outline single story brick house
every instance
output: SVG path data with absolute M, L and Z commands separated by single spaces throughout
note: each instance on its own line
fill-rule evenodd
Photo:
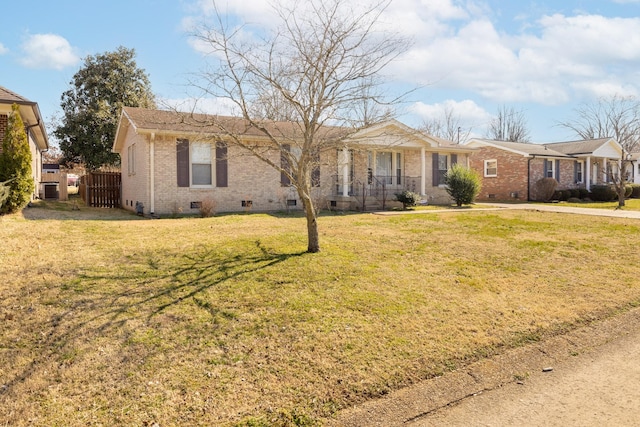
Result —
M 47 134 L 43 120 L 37 103 L 29 100 L 15 93 L 4 87 L 0 86 L 0 150 L 2 150 L 2 142 L 7 128 L 9 116 L 11 114 L 13 104 L 19 105 L 19 113 L 24 123 L 32 158 L 32 162 L 31 166 L 35 187 L 32 199 L 39 197 L 44 197 L 45 188 L 42 182 L 42 152 L 48 150 L 49 146 Z
M 302 208 L 297 193 L 279 171 L 230 141 L 226 129 L 233 128 L 242 138 L 258 145 L 266 138 L 259 130 L 248 126 L 243 119 L 231 117 L 215 117 L 222 127 L 202 127 L 209 116 L 168 111 L 125 107 L 120 116 L 112 151 L 121 155 L 122 179 L 121 206 L 134 212 L 137 208 L 144 214 L 167 215 L 179 213 L 197 213 L 204 199 L 214 200 L 216 211 L 227 212 L 248 210 L 267 211 Z M 337 140 L 338 144 L 320 153 L 317 169 L 313 172 L 314 196 L 319 206 L 341 209 L 379 208 L 393 199 L 395 193 L 406 189 L 419 193 L 428 203 L 451 203 L 443 184 L 443 176 L 453 163 L 468 163 L 473 149 L 424 134 L 393 119 Z M 289 122 L 265 122 L 268 126 L 295 143 L 297 129 Z M 274 165 L 282 165 L 282 153 L 269 152 L 270 160 Z M 326 132 L 341 133 L 342 128 L 327 128 Z
M 478 201 L 536 200 L 535 183 L 542 178 L 547 177 L 555 178 L 558 183 L 558 189 L 567 189 L 584 188 L 589 191 L 592 185 L 610 182 L 611 173 L 617 173 L 617 163 L 622 157 L 622 147 L 612 138 L 541 144 L 509 142 L 473 138 L 465 145 L 476 149 L 470 160 L 470 167 L 480 172 L 482 179 L 482 189 Z

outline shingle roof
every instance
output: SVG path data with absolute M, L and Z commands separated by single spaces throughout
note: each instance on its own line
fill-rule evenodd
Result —
M 570 155 L 587 154 L 592 153 L 612 139 L 610 138 L 599 138 L 601 139 L 584 140 L 564 142 L 559 142 L 544 144 L 547 146 L 557 151 Z
M 558 150 L 551 149 L 545 145 L 539 144 L 502 141 L 483 139 L 475 139 L 473 140 L 483 142 L 487 144 L 528 155 L 542 156 L 547 157 L 570 157 L 570 156 Z
M 45 150 L 49 148 L 48 138 L 45 126 L 43 122 L 39 108 L 37 103 L 29 100 L 22 96 L 0 85 L 0 104 L 18 104 L 20 109 L 20 114 L 25 122 L 25 125 L 29 126 L 32 130 L 36 144 L 41 150 Z
M 0 102 L 5 103 L 11 103 L 30 104 L 34 104 L 34 102 L 30 101 L 22 96 L 0 85 Z
M 266 129 L 275 137 L 281 140 L 302 140 L 304 133 L 303 126 L 297 122 L 285 121 L 265 121 L 253 126 L 245 119 L 237 117 L 178 112 L 166 110 L 157 110 L 133 107 L 124 107 L 121 120 L 128 119 L 124 125 L 132 125 L 136 132 L 150 133 L 154 132 L 175 135 L 202 135 L 213 136 L 217 134 L 222 135 L 236 135 L 240 137 L 248 137 L 252 139 L 266 139 L 265 133 L 258 126 L 262 126 Z M 400 126 L 400 134 L 407 136 L 402 130 L 407 127 L 393 119 L 375 126 L 362 130 L 354 128 L 330 126 L 323 126 L 317 131 L 316 135 L 322 138 L 336 142 L 341 141 L 358 141 L 364 134 L 386 126 Z M 451 151 L 469 152 L 471 149 L 440 138 L 436 138 L 408 128 L 404 130 L 433 146 L 434 142 L 440 148 L 445 148 Z M 114 143 L 113 150 L 117 152 L 123 142 L 121 130 L 122 122 L 118 129 Z
M 205 134 L 226 133 L 256 137 L 265 137 L 264 133 L 256 127 L 250 125 L 247 120 L 236 117 L 190 113 L 186 113 L 164 110 L 157 110 L 133 107 L 124 107 L 123 112 L 138 130 L 165 132 L 172 132 L 188 134 Z M 289 138 L 301 138 L 303 134 L 303 128 L 295 122 L 273 121 L 266 121 L 260 124 L 277 136 Z M 344 129 L 336 127 L 323 126 L 326 137 L 337 136 L 346 133 Z

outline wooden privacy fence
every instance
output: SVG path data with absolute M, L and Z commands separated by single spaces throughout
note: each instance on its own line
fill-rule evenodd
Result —
M 120 193 L 121 187 L 121 174 L 118 172 L 94 172 L 83 176 L 80 179 L 79 193 L 87 206 L 109 208 L 119 208 L 121 205 L 120 201 L 121 199 Z

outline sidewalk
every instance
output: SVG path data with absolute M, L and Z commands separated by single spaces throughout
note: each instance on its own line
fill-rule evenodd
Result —
M 638 426 L 640 407 L 640 308 L 630 311 L 576 330 L 526 346 L 512 349 L 495 357 L 481 360 L 463 368 L 394 392 L 387 396 L 341 411 L 336 418 L 328 421 L 328 426 L 356 427 L 503 426 L 519 426 L 523 425 L 568 427 L 573 426 Z
M 372 213 L 379 215 L 426 214 L 448 212 L 446 213 L 475 212 L 481 212 L 491 210 L 500 210 L 504 209 L 525 210 L 551 212 L 573 214 L 610 217 L 640 219 L 640 211 L 620 210 L 589 208 L 571 207 L 553 203 L 546 204 L 534 203 L 488 203 L 484 202 L 475 204 L 484 208 L 480 209 L 464 209 L 466 208 L 454 209 L 413 210 L 403 211 L 378 211 Z
M 517 204 L 497 203 L 480 203 L 477 205 L 488 206 L 492 206 L 497 208 L 530 210 L 539 211 L 545 211 L 563 213 L 598 216 L 628 218 L 640 219 L 640 211 L 602 209 L 594 208 L 587 208 L 563 206 L 559 204 L 555 203 L 539 204 L 541 203 L 521 203 Z

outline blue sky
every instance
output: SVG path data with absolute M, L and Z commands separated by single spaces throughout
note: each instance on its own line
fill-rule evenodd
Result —
M 412 48 L 387 71 L 391 87 L 420 87 L 403 107 L 398 119 L 411 126 L 418 126 L 425 120 L 441 117 L 443 109 L 450 108 L 460 119 L 460 124 L 474 135 L 483 136 L 492 117 L 502 105 L 524 112 L 534 143 L 573 139 L 574 135 L 556 124 L 574 117 L 574 110 L 580 103 L 593 102 L 603 95 L 640 95 L 640 0 L 549 0 L 527 1 L 499 0 L 393 0 L 382 18 L 397 27 L 397 31 L 413 40 Z M 149 74 L 153 90 L 160 99 L 174 104 L 188 97 L 189 89 L 186 85 L 189 75 L 202 69 L 207 59 L 189 37 L 190 22 L 208 17 L 212 0 L 112 0 L 108 1 L 76 0 L 33 0 L 27 9 L 17 1 L 5 2 L 0 19 L 0 84 L 38 103 L 45 120 L 50 123 L 55 114 L 60 115 L 60 98 L 86 56 L 115 50 L 120 45 L 135 49 L 137 64 Z M 221 7 L 240 18 L 258 24 L 269 25 L 270 14 L 267 0 L 224 0 Z M 212 112 L 219 103 L 211 99 L 207 104 Z

